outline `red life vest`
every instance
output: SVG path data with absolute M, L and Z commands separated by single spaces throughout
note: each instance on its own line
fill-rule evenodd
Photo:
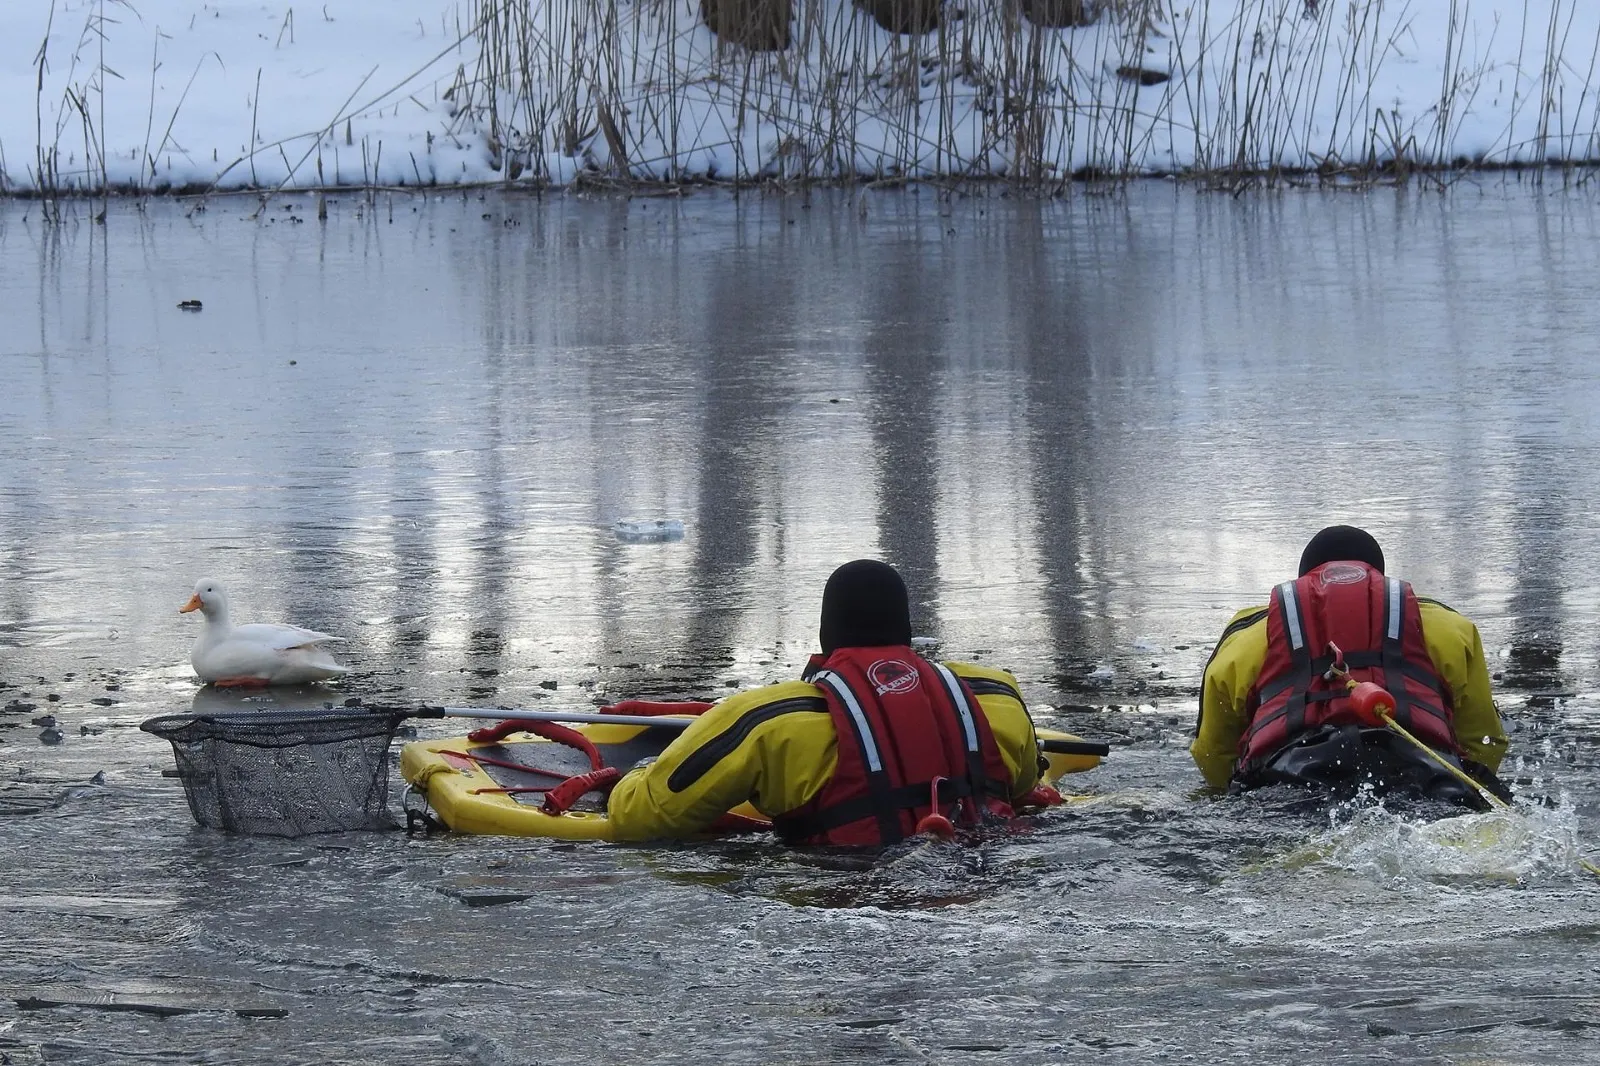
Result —
M 837 734 L 837 765 L 832 778 L 808 804 L 773 819 L 774 829 L 790 844 L 889 845 L 915 833 L 918 820 L 934 810 L 936 777 L 939 812 L 949 814 L 951 804 L 959 801 L 965 822 L 973 825 L 985 814 L 1011 817 L 1009 775 L 980 704 L 966 683 L 946 666 L 925 660 L 906 645 L 869 648 L 841 648 L 819 663 L 815 658 L 806 677 L 822 690 Z
M 1450 694 L 1431 660 L 1423 636 L 1419 603 L 1410 585 L 1356 562 L 1337 561 L 1324 564 L 1298 579 L 1275 587 L 1268 610 L 1267 651 L 1264 665 L 1246 700 L 1252 721 L 1240 740 L 1238 772 L 1247 776 L 1294 738 L 1323 725 L 1357 721 L 1347 706 L 1347 678 L 1326 676 L 1335 662 L 1334 647 L 1342 652 L 1349 679 L 1379 683 L 1396 699 L 1395 721 L 1438 751 L 1459 755 Z

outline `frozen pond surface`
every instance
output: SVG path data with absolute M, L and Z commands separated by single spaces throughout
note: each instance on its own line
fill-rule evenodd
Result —
M 108 222 L 41 227 L 36 204 L 0 203 L 0 703 L 0 751 L 0 1053 L 15 1062 L 704 1063 L 1582 1062 L 1600 1058 L 1600 885 L 1576 869 L 1600 816 L 1600 553 L 1592 511 L 1600 481 L 1600 200 L 1593 191 L 1494 182 L 1449 191 L 1211 196 L 1159 184 L 1053 204 L 899 191 L 632 199 L 341 196 L 321 223 L 309 197 L 113 204 Z M 821 583 L 835 564 L 864 553 L 891 558 L 912 584 L 916 625 L 943 653 L 1016 670 L 1040 718 L 1116 745 L 1104 768 L 1073 782 L 1091 799 L 1041 816 L 1033 833 L 970 851 L 918 845 L 870 863 L 786 852 L 762 840 L 657 849 L 390 833 L 282 842 L 197 830 L 142 719 L 203 704 L 186 659 L 198 622 L 175 612 L 201 575 L 230 587 L 240 620 L 291 621 L 340 634 L 353 674 L 326 695 L 577 709 L 627 696 L 698 697 L 794 676 L 813 645 Z M 1536 813 L 1427 821 L 1378 809 L 1317 813 L 1284 798 L 1207 796 L 1186 753 L 1200 668 L 1224 622 L 1291 570 L 1309 533 L 1333 520 L 1372 527 L 1396 572 L 1480 622 L 1513 734 L 1508 774 Z M 216 1009 L 167 1016 L 34 1001 L 121 999 Z M 615 522 L 681 520 L 682 539 L 627 544 Z

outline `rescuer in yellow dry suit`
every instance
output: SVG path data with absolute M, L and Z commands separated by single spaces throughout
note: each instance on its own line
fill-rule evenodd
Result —
M 912 650 L 907 591 L 898 573 L 882 562 L 858 559 L 835 570 L 824 590 L 820 630 L 821 656 L 814 656 L 803 680 L 782 682 L 731 696 L 709 709 L 653 761 L 624 775 L 611 793 L 607 812 L 618 839 L 637 840 L 689 836 L 703 831 L 745 800 L 774 820 L 774 829 L 790 843 L 864 845 L 890 843 L 916 832 L 930 815 L 974 822 L 988 814 L 1007 814 L 1039 784 L 1041 749 L 1015 677 L 1005 671 L 960 663 L 931 663 Z
M 1497 791 L 1505 788 L 1493 777 L 1507 748 L 1506 733 L 1492 698 L 1482 643 L 1476 625 L 1444 604 L 1415 596 L 1407 583 L 1383 575 L 1383 552 L 1369 533 L 1348 525 L 1320 530 L 1302 554 L 1299 579 L 1274 588 L 1269 606 L 1241 610 L 1226 627 L 1203 674 L 1197 730 L 1190 752 L 1209 785 L 1247 787 L 1276 783 L 1337 785 L 1376 757 L 1401 785 L 1428 796 L 1472 803 L 1477 797 L 1402 738 L 1385 729 L 1362 728 L 1344 709 L 1347 680 L 1373 680 L 1399 696 L 1399 712 L 1433 749 Z

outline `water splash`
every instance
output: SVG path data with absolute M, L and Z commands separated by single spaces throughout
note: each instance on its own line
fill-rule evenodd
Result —
M 1383 806 L 1347 805 L 1330 812 L 1331 826 L 1283 861 L 1290 868 L 1331 867 L 1385 882 L 1422 880 L 1439 883 L 1490 880 L 1521 884 L 1582 874 L 1583 854 L 1576 811 L 1566 804 L 1549 808 L 1516 807 L 1435 819 Z

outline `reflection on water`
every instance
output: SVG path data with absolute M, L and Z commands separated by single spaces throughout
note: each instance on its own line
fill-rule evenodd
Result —
M 12 330 L 1 340 L 5 638 L 26 656 L 64 646 L 111 669 L 146 670 L 180 663 L 185 635 L 166 607 L 202 571 L 240 588 L 241 615 L 293 618 L 347 637 L 365 679 L 435 698 L 530 699 L 550 680 L 691 694 L 783 673 L 810 649 L 821 579 L 844 558 L 879 553 L 904 568 L 915 594 L 918 626 L 956 655 L 994 656 L 1035 681 L 1137 703 L 1152 682 L 1188 674 L 1232 606 L 1259 600 L 1313 529 L 1336 518 L 1373 526 L 1401 574 L 1480 619 L 1513 684 L 1555 688 L 1593 673 L 1595 603 L 1580 588 L 1596 554 L 1573 524 L 1595 484 L 1593 302 L 1584 297 L 1596 215 L 1581 197 L 1517 192 L 1481 197 L 1398 194 L 1229 202 L 1156 186 L 1060 204 L 868 194 L 764 198 L 402 200 L 375 213 L 348 199 L 324 226 L 286 226 L 287 205 L 215 201 L 205 214 L 128 208 L 102 231 L 82 221 L 45 229 L 14 204 L 0 222 L 9 270 L 0 293 Z M 609 528 L 618 518 L 682 519 L 682 543 L 626 545 Z M 176 310 L 181 297 L 205 298 L 199 315 Z
M 195 688 L 193 696 L 186 711 L 196 715 L 211 715 L 237 713 L 245 711 L 320 711 L 343 701 L 343 695 L 332 688 L 320 685 L 290 686 L 275 686 L 265 689 L 221 689 L 208 685 Z
M 19 1014 L 0 1000 L 0 1053 L 97 1063 L 130 1054 L 216 1061 L 615 1062 L 958 1061 L 1138 1063 L 1203 1054 L 1215 1060 L 1574 1062 L 1592 1056 L 1592 886 L 1575 868 L 1598 810 L 1596 547 L 1583 502 L 1597 494 L 1597 207 L 1588 193 L 1524 187 L 1219 198 L 1156 182 L 1052 204 L 902 191 L 615 199 L 497 197 L 339 198 L 319 225 L 302 198 L 114 205 L 108 223 L 41 227 L 29 204 L 0 204 L 0 702 L 35 709 L 0 713 L 0 894 L 12 902 L 0 968 L 22 986 L 170 980 L 213 1002 L 244 993 L 290 1010 L 293 1030 L 210 1013 L 163 1020 L 77 1008 Z M 1041 713 L 1116 745 L 1104 768 L 1071 783 L 1091 798 L 1038 816 L 1031 832 L 971 851 L 919 846 L 870 862 L 788 853 L 759 838 L 691 849 L 375 834 L 292 842 L 219 837 L 188 824 L 166 745 L 133 727 L 154 713 L 372 698 L 576 708 L 625 696 L 697 697 L 793 676 L 814 646 L 821 585 L 836 564 L 865 553 L 893 560 L 912 584 L 915 626 L 947 655 L 1012 667 Z M 1370 526 L 1399 574 L 1480 621 L 1513 730 L 1509 774 L 1522 797 L 1552 806 L 1506 824 L 1378 811 L 1307 815 L 1274 800 L 1207 797 L 1185 753 L 1199 671 L 1221 626 L 1291 569 L 1308 534 L 1334 520 Z M 289 620 L 344 637 L 353 674 L 335 686 L 252 695 L 196 690 L 187 661 L 195 626 L 175 611 L 202 574 L 229 586 L 239 622 Z M 629 544 L 612 529 L 619 520 L 681 520 L 682 540 Z M 48 745 L 30 720 L 46 710 L 65 736 Z

